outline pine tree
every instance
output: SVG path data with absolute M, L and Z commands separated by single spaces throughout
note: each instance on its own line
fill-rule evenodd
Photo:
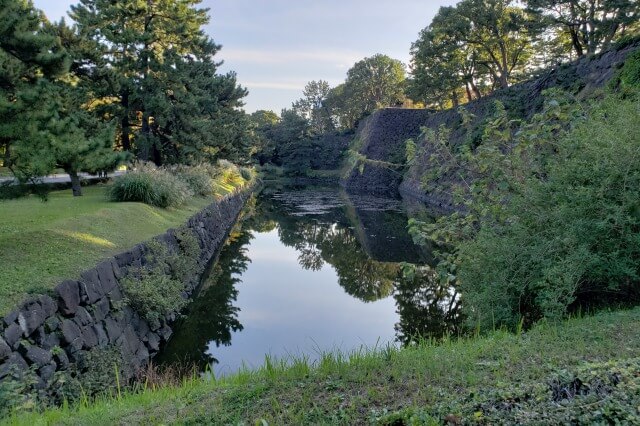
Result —
M 21 140 L 28 137 L 32 128 L 25 119 L 25 113 L 39 108 L 38 104 L 41 97 L 41 91 L 45 90 L 44 80 L 53 78 L 64 73 L 68 65 L 66 54 L 55 38 L 43 31 L 43 17 L 27 0 L 0 0 L 0 144 L 4 149 L 4 165 L 11 167 L 13 146 Z
M 2 24 L 0 28 L 0 88 L 0 139 L 5 146 L 6 163 L 20 181 L 27 182 L 48 174 L 59 168 L 65 170 L 71 177 L 74 195 L 81 195 L 79 172 L 90 172 L 114 168 L 123 158 L 123 154 L 114 152 L 112 127 L 100 121 L 87 110 L 89 95 L 69 72 L 70 56 L 59 36 L 70 32 L 63 22 L 54 26 L 47 22 L 42 14 L 27 1 L 11 2 L 0 0 L 0 14 Z
M 99 54 L 91 58 L 93 72 L 89 75 L 96 87 L 95 92 L 102 100 L 102 107 L 117 117 L 119 122 L 119 141 L 124 150 L 134 150 L 141 160 L 152 160 L 158 164 L 165 162 L 193 162 L 222 156 L 225 151 L 243 150 L 239 146 L 229 147 L 241 143 L 247 131 L 238 126 L 238 121 L 246 120 L 243 113 L 236 111 L 247 91 L 237 86 L 234 74 L 223 76 L 216 74 L 219 63 L 212 60 L 220 48 L 201 29 L 209 20 L 206 9 L 198 8 L 201 0 L 127 0 L 115 2 L 108 0 L 81 0 L 77 6 L 72 6 L 71 15 L 76 22 L 79 36 L 85 40 L 87 48 Z

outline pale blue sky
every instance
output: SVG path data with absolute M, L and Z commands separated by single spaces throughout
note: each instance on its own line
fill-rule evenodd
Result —
M 416 40 L 420 30 L 428 25 L 440 6 L 456 4 L 456 0 L 204 0 L 202 6 L 210 8 L 211 22 L 206 30 L 216 42 L 224 46 L 218 57 L 226 62 L 221 71 L 235 70 L 240 83 L 250 90 L 245 109 L 250 112 L 260 109 L 271 109 L 277 112 L 302 96 L 302 88 L 310 80 L 327 80 L 333 87 L 345 79 L 347 70 L 358 60 L 377 53 L 383 53 L 407 63 L 410 58 L 409 51 L 411 43 Z M 44 11 L 51 20 L 59 20 L 76 0 L 33 0 L 36 6 Z

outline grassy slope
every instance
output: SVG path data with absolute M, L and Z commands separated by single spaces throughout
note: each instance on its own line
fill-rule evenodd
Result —
M 27 293 L 42 292 L 52 288 L 63 279 L 75 277 L 82 271 L 91 267 L 100 260 L 148 239 L 182 223 L 189 217 L 210 203 L 213 199 L 191 198 L 186 206 L 176 209 L 161 209 L 138 203 L 112 203 L 107 200 L 105 185 L 83 188 L 84 197 L 73 198 L 70 190 L 52 192 L 48 202 L 43 203 L 35 195 L 20 199 L 0 202 L 0 315 L 5 314 L 24 298 Z
M 99 401 L 89 406 L 61 409 L 6 420 L 15 424 L 166 424 L 170 423 L 259 424 L 320 424 L 351 424 L 381 422 L 391 424 L 401 416 L 407 424 L 433 424 L 434 417 L 442 420 L 448 416 L 454 422 L 494 424 L 509 415 L 508 422 L 548 423 L 575 412 L 587 412 L 589 416 L 608 415 L 623 416 L 611 408 L 631 398 L 626 407 L 633 411 L 640 405 L 640 308 L 572 320 L 560 325 L 541 325 L 520 336 L 497 331 L 484 338 L 446 342 L 440 345 L 427 345 L 400 350 L 393 349 L 347 356 L 327 356 L 314 368 L 301 361 L 287 368 L 269 363 L 259 372 L 242 374 L 217 382 L 189 381 L 179 388 L 168 388 Z M 611 391 L 568 399 L 559 403 L 553 403 L 549 383 L 555 377 L 568 377 L 569 383 L 578 373 L 586 381 L 594 377 L 606 381 L 613 377 L 612 372 L 619 373 L 620 381 Z M 418 423 L 409 423 L 410 417 Z

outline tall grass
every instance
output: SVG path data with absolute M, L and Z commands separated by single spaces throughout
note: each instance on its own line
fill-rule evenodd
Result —
M 178 165 L 165 168 L 158 168 L 149 164 L 137 164 L 132 171 L 116 179 L 110 191 L 110 197 L 112 201 L 129 202 L 141 202 L 151 205 L 164 208 L 181 206 L 191 197 L 224 196 L 231 193 L 244 186 L 253 179 L 254 173 L 249 169 L 241 168 L 227 161 L 222 160 L 217 165 L 203 164 L 194 166 Z
M 151 205 L 164 208 L 171 207 L 178 207 L 184 204 L 188 198 L 194 195 L 188 184 L 175 175 L 168 172 L 167 170 L 148 165 L 138 165 L 135 169 L 124 175 L 116 178 L 110 190 L 110 197 L 113 201 L 130 202 L 141 202 Z
M 450 338 L 440 342 L 429 340 L 404 348 L 389 346 L 364 347 L 350 352 L 338 351 L 318 352 L 316 362 L 304 356 L 290 356 L 284 359 L 267 357 L 262 368 L 255 370 L 244 369 L 232 375 L 206 380 L 186 374 L 180 379 L 160 380 L 133 393 L 124 392 L 121 398 L 106 395 L 87 405 L 61 408 L 10 419 L 13 424 L 99 424 L 117 423 L 138 424 L 266 424 L 320 424 L 447 424 L 447 418 L 458 419 L 456 424 L 615 424 L 615 418 L 636 424 L 640 402 L 638 367 L 640 363 L 640 339 L 637 331 L 640 309 L 572 319 L 563 323 L 542 323 L 519 335 L 500 330 L 481 337 Z M 577 383 L 576 378 L 587 384 L 582 395 L 575 394 L 558 403 L 554 399 L 551 387 L 561 388 L 566 384 Z M 619 385 L 608 386 L 612 376 Z M 432 423 L 413 420 L 431 418 Z M 606 389 L 599 394 L 588 389 Z

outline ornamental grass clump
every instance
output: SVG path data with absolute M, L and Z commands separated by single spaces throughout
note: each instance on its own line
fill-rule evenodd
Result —
M 178 177 L 163 169 L 148 165 L 142 165 L 126 174 L 115 179 L 114 183 L 110 190 L 110 197 L 112 201 L 129 202 L 141 202 L 151 205 L 164 208 L 171 207 L 177 207 L 182 205 L 194 194 L 189 185 Z
M 171 172 L 186 184 L 195 195 L 202 196 L 209 196 L 213 194 L 213 180 L 212 175 L 214 168 L 202 165 L 190 166 L 179 165 L 171 168 Z

